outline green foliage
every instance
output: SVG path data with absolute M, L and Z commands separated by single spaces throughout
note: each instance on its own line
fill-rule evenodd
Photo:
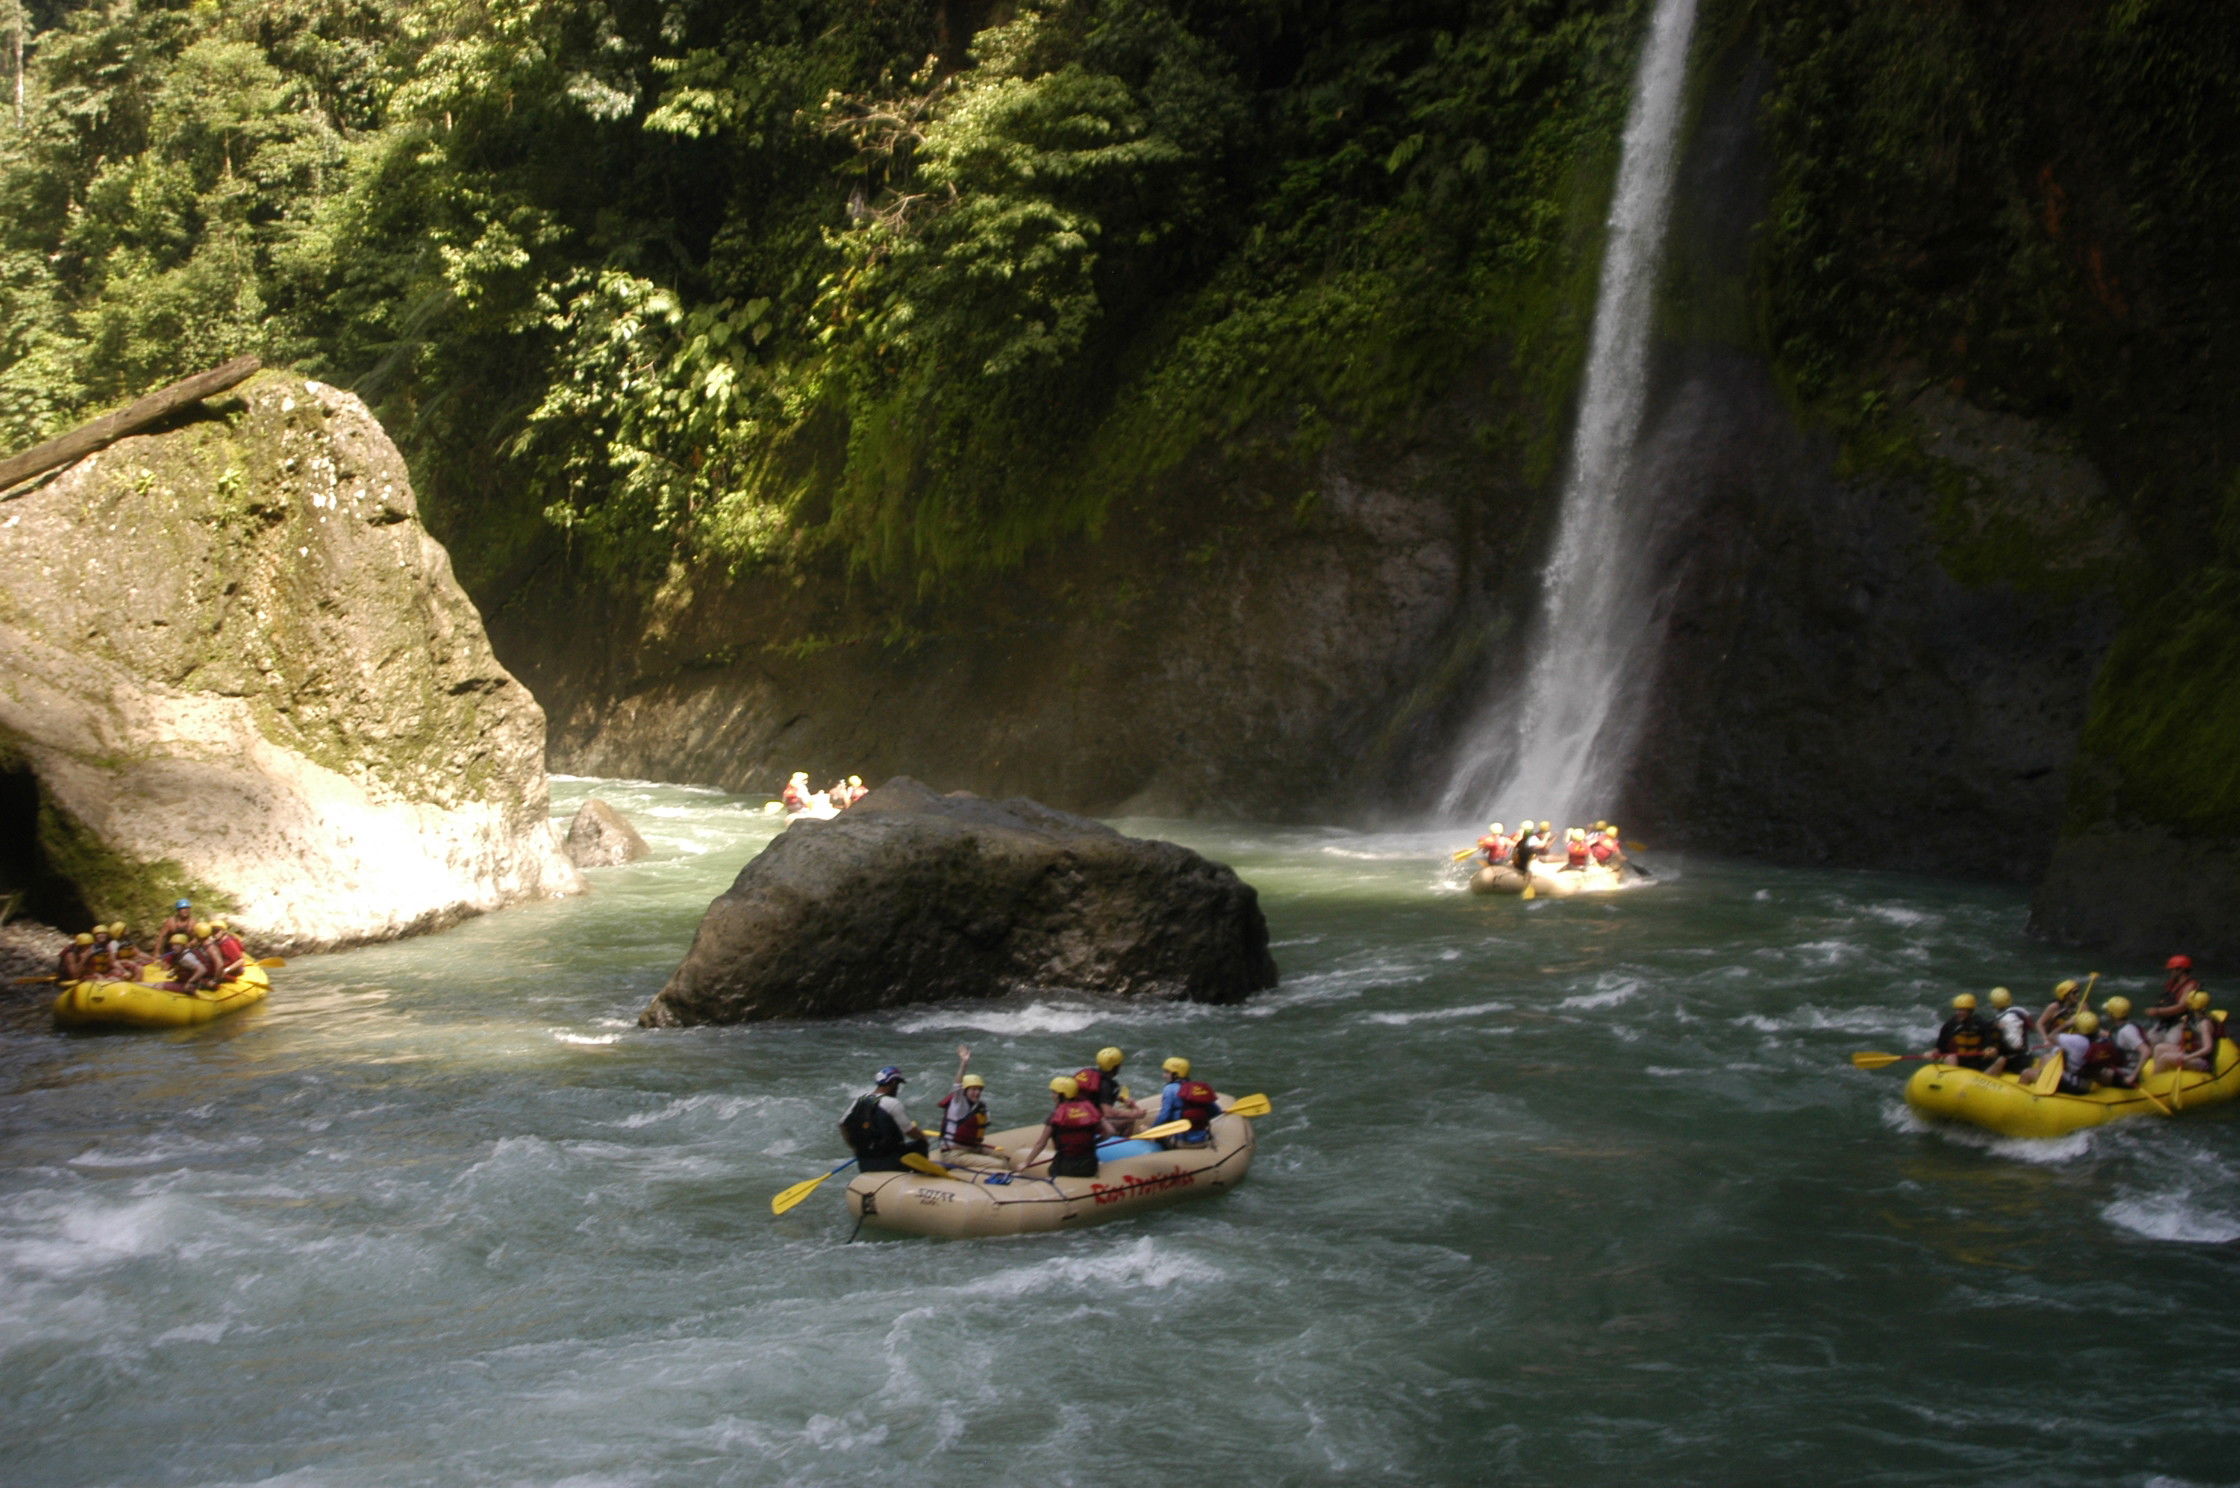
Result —
M 1095 528 L 1213 440 L 1254 428 L 1253 445 L 1296 464 L 1337 438 L 1389 432 L 1466 369 L 1506 378 L 1542 411 L 1491 437 L 1542 463 L 1580 334 L 1601 195 L 1641 12 L 1637 0 L 1418 0 L 1372 9 L 1324 0 L 1025 0 L 973 35 L 978 6 L 843 0 L 120 0 L 72 7 L 35 39 L 32 120 L 0 143 L 0 441 L 24 443 L 87 410 L 246 349 L 364 392 L 408 450 L 431 518 L 455 543 L 469 584 L 488 583 L 557 527 L 580 561 L 619 580 L 650 583 L 693 567 L 795 561 L 835 548 L 879 581 L 930 591 Z
M 94 916 L 101 919 L 123 919 L 143 935 L 162 921 L 179 898 L 221 913 L 233 913 L 238 907 L 236 901 L 196 879 L 172 858 L 143 862 L 114 851 L 69 812 L 43 799 L 40 806 L 37 830 L 40 849 L 50 870 L 72 886 Z

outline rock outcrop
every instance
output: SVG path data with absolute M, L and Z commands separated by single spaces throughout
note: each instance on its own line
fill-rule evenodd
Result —
M 571 821 L 564 838 L 564 848 L 571 861 L 579 868 L 618 866 L 644 858 L 651 852 L 648 844 L 620 812 L 603 800 L 592 798 L 585 801 Z
M 422 528 L 402 458 L 357 397 L 323 385 L 269 372 L 168 431 L 127 438 L 0 509 L 0 768 L 17 779 L 8 831 L 34 838 L 33 895 L 149 925 L 176 894 L 229 911 L 268 947 L 320 948 L 432 929 L 516 900 L 581 888 L 548 829 L 542 710 L 491 653 L 478 613 L 453 579 L 447 554 Z
M 1172 843 L 1131 838 L 1098 823 L 1023 800 L 993 802 L 965 794 L 942 796 L 904 777 L 886 783 L 837 820 L 795 822 L 750 863 L 710 908 L 685 959 L 640 1018 L 647 1027 L 847 1015 L 913 1003 L 990 997 L 1028 990 L 1066 990 L 1128 997 L 1233 1002 L 1274 984 L 1277 975 L 1256 893 L 1231 870 Z

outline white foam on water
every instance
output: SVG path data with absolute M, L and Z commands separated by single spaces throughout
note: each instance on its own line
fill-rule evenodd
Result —
M 626 1129 L 636 1129 L 679 1119 L 688 1115 L 705 1112 L 724 1122 L 732 1121 L 761 1102 L 753 1098 L 709 1092 L 673 1099 L 654 1111 L 640 1112 L 621 1118 L 609 1124 Z
M 2202 1204 L 2195 1195 L 2180 1191 L 2121 1198 L 2103 1207 L 2102 1214 L 2109 1223 L 2146 1238 L 2166 1242 L 2221 1244 L 2240 1240 L 2240 1214 L 2227 1207 Z
M 1363 1021 L 1390 1026 L 1403 1026 L 1420 1022 L 1446 1021 L 1476 1017 L 1489 1013 L 1512 1010 L 1513 1004 L 1502 1001 L 1495 1001 L 1456 1007 L 1392 1013 L 1371 1013 L 1363 1015 Z
M 968 1029 L 1002 1035 L 1053 1034 L 1077 1033 L 1114 1019 L 1117 1009 L 1064 1004 L 1048 1004 L 1037 1001 L 1022 1009 L 974 1008 L 943 1009 L 912 1015 L 894 1025 L 898 1033 L 910 1034 L 945 1029 Z
M 601 1035 L 589 1035 L 559 1030 L 552 1030 L 552 1034 L 556 1042 L 573 1045 L 598 1046 L 612 1045 L 620 1042 L 621 1036 L 618 1032 Z
M 1556 1004 L 1559 1008 L 1577 1010 L 1591 1010 L 1616 1006 L 1631 999 L 1641 991 L 1641 983 L 1626 978 L 1613 986 L 1592 993 L 1578 994 L 1562 999 Z
M 973 1298 L 991 1295 L 1014 1298 L 1068 1290 L 1086 1290 L 1105 1295 L 1137 1291 L 1162 1291 L 1185 1284 L 1215 1284 L 1227 1278 L 1222 1268 L 1169 1244 L 1163 1245 L 1148 1236 L 1136 1238 L 1112 1251 L 1065 1255 L 975 1278 L 965 1289 Z
M 1733 1024 L 1769 1034 L 1789 1034 L 1799 1032 L 1839 1032 L 1855 1034 L 1901 1034 L 1923 1029 L 1924 1016 L 1907 1010 L 1882 1007 L 1827 1009 L 1807 1004 L 1779 1017 L 1756 1013 L 1742 1014 L 1730 1020 Z

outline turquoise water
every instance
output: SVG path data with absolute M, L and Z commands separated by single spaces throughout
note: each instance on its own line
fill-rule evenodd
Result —
M 1897 1099 L 1903 1071 L 1854 1072 L 1850 1050 L 1918 1046 L 1950 992 L 2001 980 L 2036 989 L 2087 965 L 2024 940 L 2022 900 L 2005 888 L 1661 858 L 1659 887 L 1589 903 L 1472 899 L 1442 878 L 1443 839 L 1141 822 L 1234 864 L 1263 893 L 1285 981 L 1241 1008 L 1118 1006 L 1058 995 L 820 1025 L 644 1032 L 633 1019 L 681 954 L 702 909 L 774 829 L 750 804 L 717 793 L 623 782 L 561 782 L 563 811 L 595 786 L 646 832 L 654 860 L 594 874 L 589 896 L 510 911 L 426 939 L 298 961 L 263 1009 L 181 1035 L 58 1037 L 27 1002 L 0 1024 L 0 1411 L 10 1484 L 1092 1484 L 1156 1474 L 1245 1483 L 2228 1483 L 2239 1477 L 2240 1126 L 2216 1114 L 2032 1145 L 1922 1129 Z M 833 1121 L 879 1063 L 904 1064 L 920 1111 L 970 1041 L 1000 1124 L 1036 1115 L 1045 1079 L 1118 1042 L 1139 1078 L 1179 1051 L 1228 1089 L 1272 1096 L 1253 1177 L 1233 1195 L 1079 1233 L 964 1244 L 848 1235 L 837 1186 L 775 1221 L 769 1195 L 840 1160 Z M 2100 961 L 2104 988 L 2142 990 L 2151 968 Z

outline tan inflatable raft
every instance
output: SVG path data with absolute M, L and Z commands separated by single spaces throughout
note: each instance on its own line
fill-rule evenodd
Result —
M 1560 864 L 1536 860 L 1532 866 L 1532 881 L 1537 897 L 1568 897 L 1579 894 L 1607 893 L 1625 889 L 1642 880 L 1621 870 L 1602 866 L 1591 866 L 1579 872 L 1565 871 Z M 1525 887 L 1525 876 L 1512 866 L 1482 866 L 1470 880 L 1471 893 L 1520 895 Z
M 869 1225 L 912 1234 L 951 1237 L 1010 1235 L 1084 1227 L 1202 1195 L 1223 1192 L 1245 1179 L 1254 1151 L 1253 1123 L 1248 1118 L 1224 1114 L 1211 1122 L 1212 1140 L 1203 1146 L 1144 1151 L 1145 1144 L 1127 1143 L 1101 1164 L 1096 1178 L 1049 1178 L 1047 1158 L 1030 1173 L 1012 1174 L 1001 1159 L 959 1154 L 935 1157 L 956 1175 L 947 1179 L 912 1171 L 857 1175 L 845 1191 L 849 1212 Z M 1041 1128 L 1030 1126 L 991 1134 L 990 1141 L 1020 1160 L 1032 1148 Z

